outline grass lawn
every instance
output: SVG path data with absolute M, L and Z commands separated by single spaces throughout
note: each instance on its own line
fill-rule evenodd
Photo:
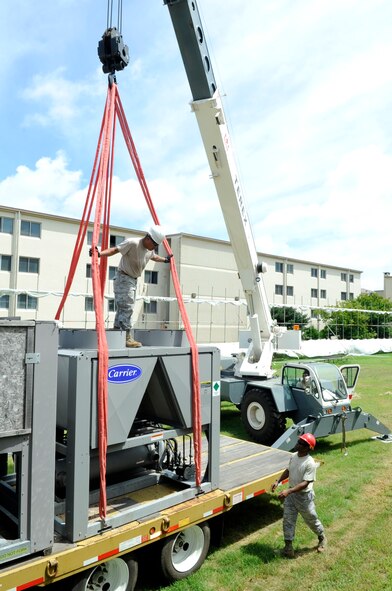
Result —
M 313 456 L 324 461 L 318 472 L 315 488 L 317 510 L 325 526 L 328 539 L 327 551 L 320 555 L 315 552 L 316 538 L 299 517 L 295 546 L 297 557 L 292 560 L 281 558 L 279 551 L 282 547 L 282 506 L 276 495 L 267 494 L 234 507 L 227 515 L 223 542 L 219 549 L 212 548 L 202 568 L 188 579 L 161 588 L 142 568 L 137 591 L 167 590 L 174 591 L 286 591 L 297 588 L 303 591 L 392 591 L 392 552 L 389 545 L 392 528 L 392 445 L 370 439 L 376 434 L 365 429 L 346 434 L 347 455 L 343 454 L 341 434 L 319 440 Z M 392 429 L 392 354 L 380 354 L 369 357 L 352 357 L 339 363 L 360 363 L 361 372 L 353 404 L 374 415 Z M 239 410 L 226 402 L 222 407 L 222 433 L 248 439 L 240 421 Z

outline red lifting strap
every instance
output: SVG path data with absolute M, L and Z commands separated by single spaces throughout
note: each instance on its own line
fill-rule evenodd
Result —
M 92 244 L 92 278 L 97 337 L 98 361 L 97 391 L 98 401 L 98 441 L 100 468 L 100 495 L 99 510 L 100 518 L 106 520 L 106 464 L 107 442 L 107 403 L 108 387 L 107 383 L 108 353 L 103 309 L 107 262 L 107 257 L 99 258 L 95 249 L 99 244 L 100 230 L 102 229 L 101 248 L 108 248 L 110 219 L 110 211 L 116 128 L 116 117 L 118 118 L 127 147 L 138 179 L 154 222 L 159 225 L 159 220 L 153 204 L 124 112 L 116 85 L 112 84 L 109 88 L 91 177 L 85 205 L 81 220 L 64 293 L 55 317 L 59 320 L 72 283 L 81 252 L 85 244 L 85 238 L 94 202 L 96 202 Z M 201 430 L 200 385 L 197 347 L 183 300 L 177 271 L 174 258 L 170 260 L 172 278 L 182 319 L 191 350 L 192 382 L 192 406 L 194 453 L 196 472 L 196 486 L 201 487 Z M 163 243 L 168 254 L 172 254 L 168 243 L 165 239 Z

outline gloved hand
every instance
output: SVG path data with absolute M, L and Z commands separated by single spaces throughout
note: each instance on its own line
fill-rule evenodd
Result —
M 96 245 L 95 249 L 98 255 L 98 259 L 101 255 L 99 251 L 97 246 Z M 91 247 L 89 250 L 89 256 L 91 257 L 93 253 L 93 251 Z
M 167 263 L 170 263 L 170 260 L 173 256 L 173 254 L 170 254 L 165 257 L 165 261 L 163 262 Z

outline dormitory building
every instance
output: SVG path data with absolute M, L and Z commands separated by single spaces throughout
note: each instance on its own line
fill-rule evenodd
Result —
M 0 211 L 0 317 L 17 317 L 22 319 L 51 320 L 55 317 L 65 285 L 79 227 L 79 220 L 1 206 Z M 247 309 L 230 242 L 184 233 L 167 235 L 174 256 L 183 295 L 196 340 L 200 343 L 237 341 L 239 332 L 247 328 Z M 259 252 L 259 260 L 267 265 L 268 272 L 262 275 L 270 305 L 296 307 L 311 314 L 319 307 L 335 306 L 337 302 L 354 299 L 361 293 L 361 271 L 317 262 L 284 257 Z M 135 328 L 183 328 L 168 265 L 150 262 L 138 284 L 138 300 L 135 312 Z M 65 328 L 95 328 L 95 319 L 89 250 L 93 228 L 91 224 L 78 264 L 72 286 L 60 319 Z M 114 315 L 113 280 L 120 254 L 108 258 L 108 271 L 105 294 L 105 321 L 108 328 L 112 327 Z M 111 225 L 110 232 L 110 246 L 114 246 L 126 238 L 143 236 L 144 232 Z

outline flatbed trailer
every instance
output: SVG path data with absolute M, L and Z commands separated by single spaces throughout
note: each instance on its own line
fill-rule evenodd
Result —
M 55 541 L 50 554 L 30 557 L 13 563 L 0 570 L 0 591 L 19 591 L 32 588 L 36 586 L 45 587 L 92 568 L 113 558 L 128 555 L 148 545 L 162 540 L 194 525 L 211 520 L 216 517 L 223 516 L 235 506 L 269 491 L 272 484 L 287 465 L 290 454 L 284 451 L 271 448 L 255 443 L 221 435 L 220 440 L 220 464 L 219 468 L 220 482 L 219 488 L 168 508 L 141 520 L 136 520 L 117 528 L 110 529 L 92 537 L 73 543 L 62 541 L 60 537 Z M 129 494 L 129 500 L 139 503 L 147 502 L 153 497 L 169 493 L 170 486 L 165 490 L 160 484 Z M 116 502 L 108 505 L 108 513 L 116 511 Z
M 199 568 L 207 555 L 212 533 L 219 534 L 222 518 L 233 506 L 266 492 L 288 464 L 290 453 L 255 443 L 225 436 L 220 433 L 220 355 L 216 347 L 198 347 L 201 418 L 200 483 L 196 482 L 196 446 L 193 438 L 190 348 L 182 331 L 148 331 L 143 333 L 144 347 L 134 350 L 124 348 L 118 331 L 109 332 L 107 444 L 105 472 L 105 511 L 103 515 L 99 485 L 101 476 L 97 444 L 97 380 L 98 356 L 95 331 L 58 329 L 54 322 L 0 320 L 0 374 L 3 384 L 0 394 L 0 529 L 0 591 L 20 591 L 37 586 L 44 587 L 57 583 L 68 591 L 106 590 L 133 591 L 137 578 L 138 550 L 154 543 L 159 551 L 162 575 L 169 581 L 184 578 Z

